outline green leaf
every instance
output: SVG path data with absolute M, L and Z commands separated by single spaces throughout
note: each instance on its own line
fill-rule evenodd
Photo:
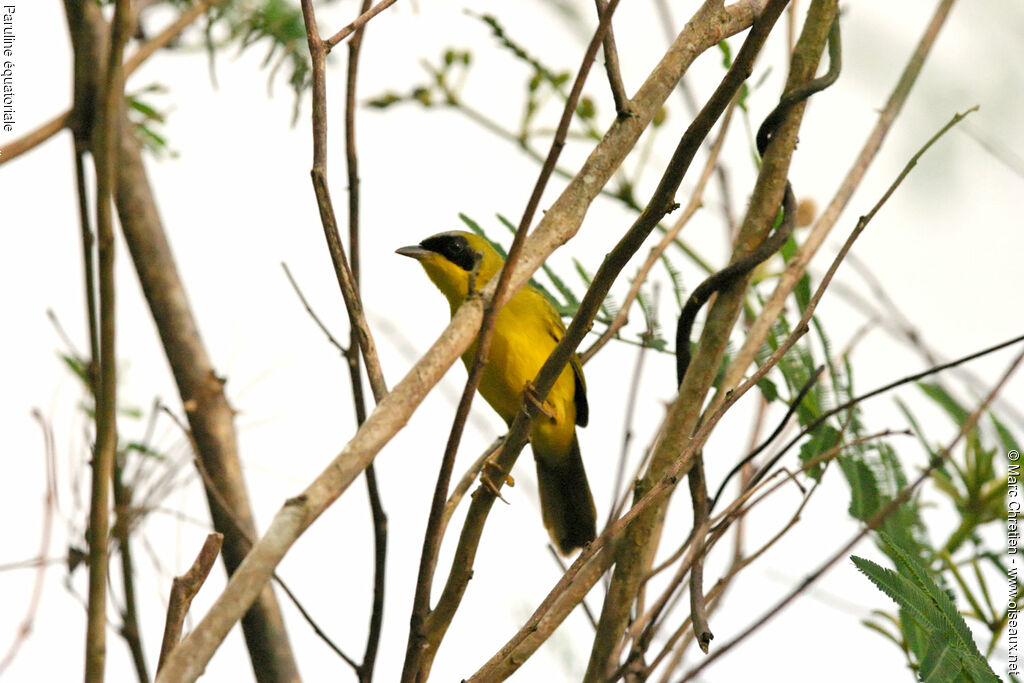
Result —
M 839 445 L 842 437 L 841 433 L 831 425 L 825 424 L 816 430 L 812 438 L 801 445 L 799 455 L 801 463 L 806 463 L 816 457 L 823 454 Z M 819 464 L 807 472 L 812 477 L 820 476 L 822 465 Z
M 917 623 L 927 630 L 940 628 L 942 620 L 935 605 L 930 601 L 929 596 L 909 579 L 892 570 L 881 566 L 869 560 L 856 556 L 850 556 L 855 565 L 865 576 L 898 605 L 909 612 Z
M 717 46 L 723 55 L 723 59 L 722 61 L 723 67 L 727 69 L 731 67 L 732 63 L 732 54 L 731 47 L 727 41 L 724 40 L 719 42 Z
M 162 462 L 168 461 L 165 455 L 153 449 L 147 445 L 141 442 L 131 441 L 126 444 L 124 448 L 125 452 L 134 452 L 144 457 L 150 458 Z
M 773 402 L 779 398 L 779 392 L 775 384 L 765 375 L 757 384 L 762 396 L 767 403 Z
M 683 293 L 683 281 L 681 272 L 672 264 L 666 252 L 662 252 L 660 256 L 661 261 L 669 275 L 672 283 L 673 293 L 675 297 L 677 305 L 677 309 L 683 309 L 685 297 Z
M 134 97 L 129 97 L 128 100 L 131 108 L 143 114 L 147 119 L 151 119 L 160 122 L 164 122 L 165 116 L 151 106 L 141 101 Z
M 946 634 L 933 634 L 929 640 L 925 656 L 921 661 L 919 669 L 922 683 L 957 683 L 961 681 L 962 662 L 956 648 L 944 636 Z
M 65 364 L 80 381 L 88 388 L 89 386 L 88 372 L 85 364 L 83 360 L 75 356 L 68 354 L 59 355 Z
M 937 585 L 926 567 L 916 558 L 912 557 L 902 548 L 898 546 L 888 536 L 881 534 L 882 539 L 890 549 L 891 555 L 896 561 L 898 571 L 902 574 L 913 577 L 918 586 L 925 590 L 936 606 L 943 621 L 943 627 L 951 632 L 958 638 L 963 650 L 980 656 L 980 652 L 974 642 L 972 633 L 947 592 Z
M 949 593 L 938 584 L 933 574 L 923 562 L 898 544 L 888 534 L 880 533 L 880 537 L 897 570 L 890 570 L 863 558 L 852 556 L 852 560 L 860 571 L 901 608 L 922 631 L 912 638 L 903 619 L 907 641 L 918 660 L 921 680 L 936 683 L 948 681 L 973 681 L 977 683 L 993 683 L 999 680 L 982 656 L 963 617 L 956 607 Z
M 898 407 L 905 417 L 910 425 L 912 430 L 917 437 L 919 442 L 933 460 L 936 456 L 937 452 L 928 442 L 917 420 L 906 404 L 900 399 L 896 397 L 895 401 Z
M 918 387 L 948 414 L 958 427 L 962 427 L 971 413 L 964 408 L 940 385 L 936 383 L 924 382 L 919 382 Z
M 561 311 L 567 311 L 570 315 L 574 314 L 579 305 L 579 301 L 571 289 L 567 287 L 559 276 L 545 262 L 541 267 L 542 270 L 557 290 L 563 296 L 565 303 L 561 303 L 534 279 L 530 281 L 532 285 L 540 290 L 552 301 L 556 303 L 556 307 Z M 517 228 L 506 218 L 500 214 L 496 214 L 497 219 L 512 233 L 514 234 Z
M 1004 451 L 1008 451 L 1018 449 L 1019 442 L 1008 429 L 997 417 L 991 410 L 988 415 L 993 424 Z
M 141 419 L 143 413 L 141 409 L 133 406 L 127 407 L 118 407 L 118 414 L 122 416 L 131 418 L 136 419 Z
M 878 509 L 881 498 L 873 473 L 863 461 L 852 457 L 842 456 L 837 460 L 851 490 L 851 499 L 848 511 L 851 516 L 862 521 L 870 518 L 874 511 Z

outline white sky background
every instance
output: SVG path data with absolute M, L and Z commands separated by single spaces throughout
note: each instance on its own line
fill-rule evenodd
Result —
M 229 48 L 218 58 L 216 87 L 202 52 L 161 54 L 130 78 L 129 91 L 162 82 L 171 92 L 155 101 L 169 113 L 164 132 L 178 157 L 148 164 L 158 204 L 207 346 L 236 409 L 243 464 L 261 530 L 285 498 L 298 493 L 340 449 L 354 429 L 347 369 L 300 306 L 278 264 L 286 260 L 316 310 L 340 338 L 347 339 L 347 322 L 325 248 L 308 174 L 312 154 L 306 101 L 298 125 L 290 128 L 293 93 L 279 81 L 269 99 L 258 47 L 238 58 Z M 88 496 L 80 386 L 57 359 L 62 344 L 44 312 L 52 308 L 79 349 L 86 347 L 70 135 L 64 133 L 0 170 L 3 234 L 0 279 L 6 328 L 0 398 L 6 465 L 0 484 L 1 565 L 38 554 L 44 477 L 42 438 L 29 412 L 38 407 L 56 432 L 60 511 L 48 556 L 61 558 L 70 543 L 82 548 L 83 515 L 71 489 Z M 495 212 L 517 221 L 539 168 L 532 160 L 455 112 L 403 104 L 385 112 L 359 111 L 364 294 L 388 384 L 395 384 L 447 323 L 447 305 L 414 263 L 393 255 L 393 249 L 460 225 L 462 211 L 504 240 Z M 954 130 L 925 157 L 854 248 L 930 345 L 950 359 L 1021 333 L 1020 282 L 1024 241 L 1018 201 L 1024 181 L 962 132 Z M 821 273 L 859 215 L 870 208 L 912 153 L 956 112 L 980 104 L 969 125 L 995 147 L 1024 156 L 1021 39 L 1024 11 L 1013 3 L 962 2 L 953 12 L 893 133 L 811 270 Z M 545 3 L 422 2 L 400 3 L 371 23 L 362 52 L 361 99 L 426 82 L 420 60 L 436 61 L 446 47 L 470 48 L 475 59 L 463 97 L 510 128 L 517 125 L 527 73 L 464 8 L 495 13 L 510 34 L 553 68 L 576 70 L 584 44 Z M 825 204 L 853 159 L 936 4 L 916 0 L 900 3 L 859 3 L 844 12 L 844 71 L 839 83 L 810 104 L 790 176 L 799 195 Z M 858 622 L 872 609 L 892 605 L 845 561 L 768 627 L 709 669 L 704 679 L 726 681 L 756 670 L 798 681 L 906 680 L 900 653 Z M 469 675 L 506 641 L 557 580 L 537 506 L 532 463 L 524 456 L 514 487 L 490 517 L 468 592 L 435 662 L 434 679 L 449 682 Z M 465 372 L 455 368 L 375 461 L 389 521 L 387 605 L 377 680 L 395 680 L 404 653 L 415 573 L 435 474 Z M 349 655 L 361 656 L 369 610 L 373 554 L 361 479 L 300 539 L 279 570 L 323 628 Z M 846 514 L 849 493 L 838 471 L 831 471 L 797 529 L 736 581 L 711 625 L 720 643 L 742 629 L 857 530 Z M 54 116 L 71 102 L 71 60 L 63 12 L 57 0 L 16 0 L 18 126 L 4 143 Z M 186 462 L 181 472 L 190 482 L 162 503 L 199 524 L 155 511 L 143 533 L 164 564 L 158 575 L 144 547 L 136 545 L 144 645 L 154 668 L 170 579 L 189 565 L 209 525 L 205 502 Z M 118 236 L 118 347 L 121 401 L 147 410 L 157 395 L 180 413 L 180 403 L 127 252 Z M 623 432 L 622 399 L 636 356 L 635 347 L 613 343 L 587 367 L 592 419 L 579 437 L 603 524 Z M 33 633 L 8 673 L 8 680 L 80 679 L 84 660 L 85 611 L 63 585 L 66 567 L 51 567 Z M 627 90 L 634 92 L 664 49 L 652 2 L 624 2 L 615 24 Z M 579 611 L 514 677 L 522 681 L 578 679 L 586 663 L 591 632 Z M 614 202 L 599 198 L 578 236 L 550 259 L 557 272 L 571 276 L 573 256 L 593 271 L 633 217 Z M 861 341 L 854 356 L 856 386 L 863 391 L 925 367 L 914 353 L 878 329 Z M 641 454 L 672 395 L 673 358 L 651 354 L 646 361 L 630 456 Z M 280 595 L 302 673 L 307 680 L 348 679 L 349 669 L 317 639 Z M 339 215 L 344 215 L 343 50 L 329 63 L 330 180 Z M 717 483 L 746 446 L 752 400 L 746 400 L 707 449 L 709 481 Z M 0 573 L 0 652 L 15 636 L 35 575 L 30 569 Z M 683 235 L 714 263 L 725 259 L 717 190 L 711 185 L 706 206 Z M 675 95 L 638 198 L 644 201 L 688 120 Z M 457 477 L 504 425 L 480 400 L 460 450 Z M 773 64 L 772 75 L 751 98 L 753 126 L 773 107 L 780 89 L 779 30 L 755 70 L 754 82 Z M 787 520 L 799 497 L 791 491 L 762 506 L 747 528 L 751 550 Z M 237 627 L 208 667 L 208 680 L 234 680 L 249 673 Z M 865 319 L 832 293 L 820 307 L 838 349 Z M 744 206 L 753 177 L 741 134 L 726 151 L 737 209 Z M 905 426 L 889 396 L 864 406 L 870 430 Z M 109 680 L 134 680 L 127 650 L 113 628 L 108 643 Z M 161 417 L 153 443 L 181 461 L 188 456 L 180 431 Z M 714 49 L 694 65 L 694 85 L 705 96 L 722 72 Z M 329 35 L 351 17 L 355 5 L 347 1 L 319 9 L 321 32 Z M 597 99 L 603 128 L 612 109 L 602 69 L 594 68 L 586 92 Z M 1006 352 L 969 366 L 988 386 L 1010 359 Z M 191 611 L 201 616 L 225 581 L 218 565 Z M 934 410 L 916 401 L 934 439 L 948 440 L 953 430 Z M 668 535 L 686 533 L 685 493 L 675 503 Z M 673 327 L 675 301 L 663 281 L 660 310 L 665 327 Z M 462 514 L 455 517 L 437 574 L 443 582 Z M 591 148 L 589 143 L 567 147 L 561 165 L 573 168 Z M 122 420 L 122 438 L 141 438 L 144 421 Z M 1004 394 L 1020 408 L 1024 381 L 1018 376 Z M 727 558 L 725 546 L 708 566 L 709 586 Z M 680 27 L 697 3 L 676 2 L 673 9 Z M 839 278 L 870 297 L 859 278 L 846 266 Z M 549 205 L 563 184 L 554 178 L 542 206 Z M 81 568 L 71 582 L 78 596 L 86 592 Z M 696 271 L 686 271 L 687 287 L 698 284 Z M 914 443 L 899 444 L 923 463 Z M 599 610 L 600 587 L 587 600 Z

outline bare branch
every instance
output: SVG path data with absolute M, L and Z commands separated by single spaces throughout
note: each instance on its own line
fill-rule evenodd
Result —
M 0 165 L 8 162 L 41 144 L 58 133 L 69 125 L 71 112 L 68 110 L 58 115 L 22 136 L 0 147 Z
M 348 350 L 337 340 L 312 308 L 302 291 L 287 265 L 283 261 L 281 265 L 289 282 L 299 298 L 303 306 L 314 322 L 324 334 L 331 345 L 345 358 Z
M 346 305 L 351 327 L 355 330 L 365 362 L 372 390 L 378 401 L 387 391 L 372 334 L 366 321 L 361 299 L 340 238 L 336 218 L 327 183 L 327 133 L 325 61 L 327 53 L 324 42 L 320 39 L 311 0 L 303 0 L 302 7 L 312 64 L 313 138 L 313 165 L 310 172 L 326 240 L 337 280 Z
M 365 23 L 356 30 L 348 46 L 345 110 L 346 169 L 348 180 L 349 262 L 357 294 L 360 286 L 360 182 L 356 138 L 355 116 L 357 107 L 356 90 L 360 54 L 366 27 Z M 373 597 L 367 637 L 363 658 L 357 670 L 360 683 L 368 683 L 372 681 L 382 628 L 385 588 L 387 544 L 387 518 L 380 495 L 374 466 L 371 462 L 365 473 L 374 537 L 374 568 Z M 348 364 L 353 391 L 353 399 L 358 426 L 366 419 L 358 341 L 360 332 L 353 326 L 350 330 L 349 347 L 344 354 Z M 376 383 L 370 382 L 375 401 L 379 401 L 386 391 L 382 378 Z M 370 8 L 370 0 L 363 0 L 360 11 L 364 15 Z
M 119 462 L 120 458 L 115 458 L 113 477 L 113 494 L 115 509 L 115 520 L 112 530 L 112 537 L 117 540 L 118 551 L 121 561 L 121 572 L 125 603 L 121 615 L 122 624 L 119 630 L 128 645 L 136 671 L 140 683 L 148 683 L 149 679 L 139 625 L 138 608 L 135 592 L 135 574 L 131 544 L 132 489 L 123 481 L 123 468 Z
M 223 542 L 223 534 L 215 532 L 209 534 L 192 565 L 186 573 L 173 579 L 158 663 L 158 671 L 162 669 L 168 657 L 180 640 L 184 622 L 192 601 L 207 578 L 216 560 Z
M 46 473 L 46 490 L 42 518 L 42 527 L 39 538 L 40 548 L 35 562 L 36 574 L 25 615 L 8 650 L 0 660 L 0 677 L 13 661 L 21 648 L 31 634 L 35 618 L 42 596 L 45 576 L 49 563 L 46 559 L 49 552 L 52 531 L 54 512 L 56 508 L 55 456 L 54 438 L 51 427 L 38 410 L 33 410 L 32 416 L 39 424 L 43 433 Z
M 602 42 L 605 62 L 605 68 L 617 115 L 621 117 L 629 115 L 628 106 L 628 99 L 622 79 L 613 27 L 609 25 Z M 595 0 L 599 21 L 607 10 L 609 4 L 607 0 Z
M 688 477 L 693 509 L 693 540 L 691 549 L 690 593 L 691 621 L 695 637 L 702 652 L 707 655 L 710 641 L 713 637 L 708 621 L 708 616 L 703 587 L 703 577 L 704 557 L 706 553 L 705 538 L 710 525 L 708 519 L 709 507 L 702 455 L 698 454 Z
M 366 23 L 378 14 L 392 5 L 397 1 L 395 0 L 383 0 L 368 10 L 364 10 L 360 16 L 356 18 L 353 22 L 343 28 L 331 37 L 323 42 L 326 52 L 330 52 L 336 45 L 364 27 Z
M 108 573 L 110 493 L 117 439 L 117 381 L 115 337 L 114 241 L 112 199 L 115 180 L 114 165 L 123 101 L 124 76 L 122 62 L 124 48 L 132 18 L 130 0 L 117 0 L 111 27 L 111 36 L 102 88 L 102 101 L 97 113 L 93 150 L 96 178 L 96 221 L 98 241 L 99 345 L 99 372 L 95 392 L 96 441 L 92 465 L 92 490 L 89 521 L 89 580 L 85 680 L 98 683 L 104 679 L 106 643 L 106 590 Z

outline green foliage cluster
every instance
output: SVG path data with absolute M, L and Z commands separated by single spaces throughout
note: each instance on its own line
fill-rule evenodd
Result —
M 212 70 L 218 42 L 214 38 L 216 26 L 223 24 L 228 30 L 228 43 L 237 43 L 240 52 L 256 45 L 264 45 L 267 51 L 261 66 L 268 70 L 268 93 L 281 68 L 287 66 L 289 73 L 287 81 L 294 94 L 293 123 L 297 120 L 302 93 L 310 87 L 312 76 L 304 24 L 300 8 L 287 0 L 234 0 L 217 6 L 207 24 L 206 43 Z
M 865 560 L 853 558 L 858 567 L 900 606 L 895 616 L 878 610 L 864 623 L 896 644 L 906 655 L 910 667 L 925 681 L 980 681 L 997 680 L 990 670 L 985 678 L 974 660 L 980 656 L 966 628 L 958 629 L 955 639 L 935 621 L 939 614 L 922 610 L 918 594 L 907 581 L 916 582 L 919 590 L 926 579 L 949 595 L 947 602 L 935 601 L 943 619 L 952 625 L 953 585 L 969 607 L 961 612 L 987 634 L 986 658 L 992 655 L 1009 621 L 1008 607 L 997 608 L 992 600 L 994 577 L 1001 581 L 1009 574 L 1002 550 L 991 545 L 985 530 L 1004 526 L 1006 519 L 1005 497 L 1009 478 L 995 467 L 997 454 L 1019 448 L 1019 441 L 993 411 L 987 415 L 989 425 L 977 424 L 966 431 L 961 447 L 946 456 L 942 447 L 928 439 L 906 402 L 896 401 L 930 460 L 939 465 L 930 476 L 941 505 L 953 513 L 959 522 L 943 543 L 918 543 L 893 534 L 894 525 L 887 526 L 880 547 L 894 562 L 900 581 L 864 567 Z M 917 384 L 923 395 L 942 411 L 957 430 L 963 430 L 971 413 L 939 383 L 923 382 Z M 906 564 L 908 556 L 915 563 L 912 574 Z M 937 650 L 938 637 L 946 646 Z M 1018 586 L 1016 599 L 1023 597 Z
M 216 57 L 223 48 L 235 45 L 240 53 L 258 45 L 266 47 L 266 53 L 261 65 L 267 72 L 268 94 L 272 96 L 274 83 L 283 68 L 287 69 L 287 82 L 294 94 L 293 117 L 292 124 L 296 123 L 300 110 L 301 96 L 310 86 L 312 77 L 303 18 L 298 5 L 287 0 L 229 0 L 218 4 L 208 11 L 204 25 L 202 46 L 208 56 L 211 79 L 216 82 Z M 177 156 L 158 129 L 165 121 L 166 114 L 153 102 L 153 97 L 167 93 L 167 88 L 156 82 L 139 91 L 128 95 L 129 114 L 137 136 L 148 151 L 158 158 Z M 184 0 L 178 0 L 173 3 L 183 9 L 191 3 Z M 180 50 L 188 46 L 179 41 L 169 47 Z
M 136 136 L 147 150 L 156 158 L 160 159 L 177 156 L 177 152 L 171 149 L 166 138 L 159 130 L 166 120 L 166 114 L 160 110 L 151 97 L 167 94 L 167 88 L 159 84 L 152 84 L 139 91 L 126 94 L 126 98 L 129 120 L 134 128 Z
M 161 411 L 160 401 L 156 399 L 148 412 L 135 405 L 122 403 L 119 398 L 117 409 L 119 424 L 114 466 L 115 502 L 119 522 L 132 529 L 177 486 L 176 475 L 182 463 L 174 463 L 168 453 L 154 444 L 156 423 Z M 90 425 L 90 431 L 94 434 L 96 414 L 93 387 L 92 370 L 88 361 L 73 349 L 58 354 L 62 363 L 81 384 L 84 398 L 77 406 Z M 68 564 L 69 576 L 87 560 L 87 550 L 75 546 L 73 539 L 68 549 Z M 86 548 L 89 534 L 87 528 L 84 534 Z M 117 547 L 117 552 L 129 552 L 125 549 Z M 137 434 L 136 438 L 127 437 L 132 432 Z M 135 427 L 129 427 L 127 423 L 134 423 Z
M 907 553 L 898 543 L 884 534 L 880 535 L 888 554 L 894 561 L 896 570 L 885 568 L 869 560 L 855 556 L 851 558 L 858 569 L 883 592 L 899 605 L 904 628 L 912 635 L 911 647 L 916 659 L 914 667 L 921 681 L 928 683 L 989 683 L 1000 681 L 975 645 L 972 634 L 948 592 L 937 583 L 934 576 L 920 560 Z

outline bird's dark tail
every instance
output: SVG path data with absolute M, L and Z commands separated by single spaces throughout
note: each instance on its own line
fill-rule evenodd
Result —
M 535 453 L 543 521 L 559 551 L 566 555 L 592 541 L 596 535 L 596 511 L 588 483 L 577 439 L 573 436 L 570 452 L 553 458 L 551 454 Z

